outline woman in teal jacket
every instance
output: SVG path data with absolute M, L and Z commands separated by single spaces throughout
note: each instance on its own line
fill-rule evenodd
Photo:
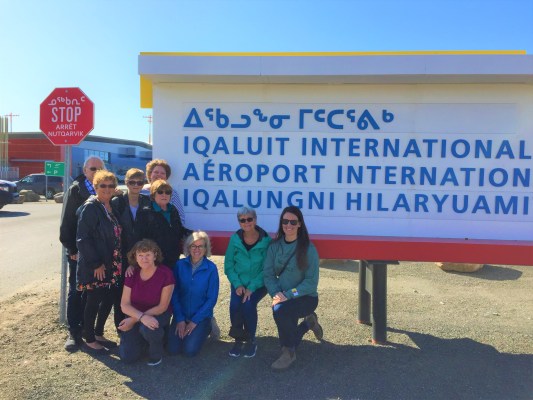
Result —
M 295 351 L 306 331 L 312 330 L 317 339 L 322 340 L 323 332 L 315 313 L 318 303 L 319 257 L 315 246 L 311 243 L 301 210 L 293 205 L 284 209 L 280 216 L 278 231 L 275 239 L 269 246 L 264 263 L 264 281 L 272 300 L 273 315 L 278 329 L 280 343 L 282 347 L 281 356 L 272 364 L 272 368 L 276 370 L 286 369 L 296 360 Z M 299 318 L 303 318 L 302 322 L 298 325 Z
M 211 320 L 213 316 L 213 311 L 217 301 L 219 289 L 219 279 L 216 265 L 206 257 L 211 256 L 211 247 L 208 235 L 202 231 L 196 231 L 187 237 L 184 244 L 184 253 L 187 257 L 178 260 L 174 269 L 174 273 L 176 284 L 171 300 L 174 316 L 169 334 L 167 350 L 172 354 L 182 353 L 189 357 L 195 356 L 200 350 L 211 331 Z
M 256 356 L 257 345 L 255 338 L 256 334 L 258 317 L 257 312 L 257 304 L 266 294 L 263 279 L 263 263 L 267 249 L 271 239 L 267 232 L 257 225 L 257 216 L 254 209 L 242 206 L 237 213 L 237 219 L 241 228 L 231 236 L 225 256 L 224 271 L 231 285 L 230 312 L 231 327 L 230 334 L 235 340 L 235 344 L 228 354 L 233 357 L 237 357 L 241 355 L 248 358 Z

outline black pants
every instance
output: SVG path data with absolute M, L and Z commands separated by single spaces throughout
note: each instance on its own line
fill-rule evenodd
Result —
M 121 321 L 126 318 L 125 314 L 122 312 L 120 304 L 121 304 L 121 300 L 123 289 L 123 283 L 118 287 L 112 287 L 111 289 L 113 300 L 114 323 L 118 333 L 118 327 Z M 124 280 L 121 281 L 124 282 Z
M 303 318 L 315 311 L 318 305 L 318 297 L 310 296 L 303 296 L 298 298 L 285 301 L 281 305 L 273 314 L 278 330 L 280 343 L 282 347 L 296 348 L 301 341 L 303 336 L 309 329 L 309 328 L 304 320 L 298 325 L 299 318 Z
M 76 287 L 76 275 L 77 261 L 71 259 L 68 254 L 66 254 L 69 270 L 67 304 L 67 320 L 69 331 L 73 336 L 77 336 L 81 334 L 83 328 L 84 312 L 86 297 L 84 291 L 78 291 Z
M 99 336 L 103 336 L 105 324 L 113 305 L 114 300 L 111 288 L 97 288 L 90 290 L 86 290 L 87 297 L 84 314 L 84 335 L 85 339 L 89 344 L 95 341 L 95 335 Z

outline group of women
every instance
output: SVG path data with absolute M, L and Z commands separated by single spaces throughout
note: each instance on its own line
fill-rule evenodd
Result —
M 171 354 L 197 355 L 211 332 L 214 308 L 219 295 L 219 279 L 216 265 L 207 258 L 211 255 L 210 239 L 204 231 L 191 231 L 183 226 L 185 217 L 177 194 L 165 179 L 170 175 L 170 168 L 164 160 L 154 160 L 147 165 L 149 183 L 145 186 L 145 175 L 140 169 L 129 169 L 125 178 L 128 194 L 116 196 L 117 179 L 110 171 L 98 170 L 92 179 L 96 195 L 89 198 L 78 210 L 77 244 L 79 251 L 77 274 L 78 289 L 87 292 L 83 323 L 86 350 L 95 353 L 105 352 L 117 344 L 104 337 L 104 325 L 113 307 L 116 327 L 120 337 L 119 355 L 123 361 L 132 362 L 139 359 L 147 348 L 149 366 L 161 364 L 165 348 Z M 278 330 L 282 354 L 272 365 L 273 369 L 287 369 L 296 359 L 295 351 L 305 332 L 312 330 L 318 340 L 322 339 L 323 333 L 315 312 L 318 302 L 318 254 L 309 237 L 302 213 L 297 207 L 289 206 L 281 213 L 276 237 L 272 240 L 266 231 L 259 227 L 255 210 L 245 207 L 238 210 L 237 218 L 240 228 L 231 236 L 225 256 L 224 271 L 231 285 L 230 304 L 231 336 L 235 341 L 229 353 L 233 357 L 254 357 L 257 350 L 256 334 L 258 321 L 257 305 L 268 293 L 272 299 L 272 311 Z

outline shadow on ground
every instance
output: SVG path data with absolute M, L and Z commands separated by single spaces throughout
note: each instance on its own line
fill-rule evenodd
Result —
M 0 218 L 11 218 L 16 217 L 27 216 L 31 214 L 27 212 L 13 211 L 4 210 L 0 210 Z
M 533 354 L 503 354 L 492 347 L 466 338 L 448 340 L 425 334 L 390 329 L 395 332 L 407 335 L 413 343 L 413 347 L 394 343 L 387 346 L 361 346 L 337 345 L 327 342 L 303 341 L 297 353 L 297 365 L 284 372 L 272 372 L 269 365 L 278 355 L 279 350 L 276 338 L 266 337 L 258 339 L 259 350 L 257 356 L 251 359 L 232 358 L 227 355 L 232 343 L 224 342 L 207 343 L 200 355 L 193 359 L 179 357 L 166 357 L 163 364 L 155 368 L 149 368 L 142 361 L 132 365 L 124 365 L 115 356 L 101 357 L 101 361 L 127 378 L 125 384 L 141 397 L 148 399 L 262 399 L 466 399 L 530 399 L 533 392 Z
M 455 275 L 459 275 L 470 278 L 475 278 L 496 281 L 502 281 L 517 280 L 522 276 L 522 272 L 507 266 L 501 266 L 485 264 L 481 269 L 475 272 L 471 273 L 453 272 L 447 272 Z

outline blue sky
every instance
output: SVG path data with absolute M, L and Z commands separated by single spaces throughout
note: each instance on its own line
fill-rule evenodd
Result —
M 199 1 L 48 0 L 0 0 L 1 20 L 0 29 L 0 114 L 19 114 L 13 120 L 13 132 L 39 132 L 39 105 L 55 87 L 79 87 L 95 102 L 95 135 L 148 141 L 148 122 L 143 116 L 151 115 L 151 110 L 139 108 L 139 78 L 137 72 L 137 57 L 142 51 L 191 52 L 216 51 L 324 51 L 472 50 L 523 50 L 533 55 L 533 0 L 365 0 L 299 1 L 295 0 Z

